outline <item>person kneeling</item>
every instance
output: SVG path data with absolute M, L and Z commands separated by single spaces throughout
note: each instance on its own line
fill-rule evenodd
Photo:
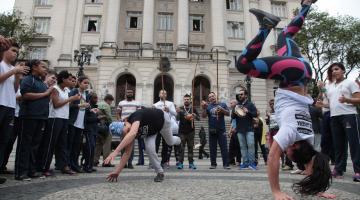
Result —
M 155 145 L 156 135 L 159 132 L 165 140 L 168 145 L 179 145 L 181 141 L 180 138 L 172 135 L 171 126 L 171 121 L 170 116 L 166 113 L 159 109 L 151 108 L 146 108 L 137 111 L 130 115 L 126 122 L 114 122 L 110 125 L 110 129 L 111 133 L 120 136 L 124 133 L 123 139 L 114 151 L 108 156 L 104 162 L 107 164 L 114 160 L 117 155 L 125 148 L 125 151 L 121 158 L 120 163 L 113 172 L 108 175 L 107 180 L 111 182 L 116 181 L 119 175 L 123 169 L 129 158 L 131 154 L 133 147 L 133 142 L 138 134 L 140 138 L 144 138 L 145 144 L 145 148 L 149 157 L 150 162 L 156 171 L 157 175 L 154 179 L 155 182 L 162 182 L 164 179 L 164 171 L 162 167 L 159 159 L 156 153 Z

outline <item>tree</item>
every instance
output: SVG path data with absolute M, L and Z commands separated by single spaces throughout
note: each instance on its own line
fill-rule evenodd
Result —
M 352 17 L 344 16 L 333 17 L 325 12 L 319 12 L 314 10 L 309 13 L 301 32 L 297 34 L 295 39 L 301 49 L 302 53 L 308 58 L 314 73 L 315 82 L 326 79 L 326 72 L 329 65 L 335 62 L 343 62 L 347 69 L 346 77 L 354 68 L 360 68 L 360 51 L 359 47 L 360 43 L 360 37 L 358 33 L 360 32 L 360 21 Z
M 27 49 L 28 45 L 32 42 L 37 35 L 38 35 L 35 30 L 35 23 L 25 23 L 22 17 L 22 13 L 19 11 L 14 10 L 13 12 L 3 13 L 0 14 L 0 35 L 2 35 L 5 37 L 9 37 L 14 38 L 19 45 L 20 45 L 21 51 L 19 56 L 21 60 L 22 59 L 24 58 L 28 51 Z

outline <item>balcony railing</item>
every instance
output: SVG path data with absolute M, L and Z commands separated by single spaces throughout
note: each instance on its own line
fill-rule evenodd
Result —
M 141 51 L 143 50 L 139 49 L 117 49 L 116 51 L 116 55 L 117 57 L 133 59 L 140 59 L 142 56 Z M 197 51 L 188 51 L 188 55 L 190 60 L 212 60 L 213 58 L 213 53 L 211 52 Z M 177 52 L 173 50 L 154 50 L 153 53 L 153 58 L 167 57 L 170 59 L 176 59 Z
M 168 57 L 170 59 L 176 58 L 176 51 L 168 50 L 154 50 L 154 53 L 153 54 L 155 58 L 166 57 Z
M 192 51 L 189 51 L 189 56 L 191 60 L 212 60 L 213 58 L 213 53 L 209 52 Z
M 117 49 L 117 56 L 122 57 L 138 58 L 140 57 L 140 50 L 138 49 Z

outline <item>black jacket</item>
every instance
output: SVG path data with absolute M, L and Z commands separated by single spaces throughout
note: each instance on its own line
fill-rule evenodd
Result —
M 242 105 L 243 107 L 247 108 L 248 112 L 245 116 L 241 117 L 235 114 L 234 109 L 233 110 L 231 117 L 231 118 L 236 120 L 236 128 L 237 132 L 244 133 L 249 132 L 253 132 L 253 118 L 256 117 L 257 113 L 257 110 L 255 106 L 251 101 L 247 100 L 246 101 L 245 103 L 240 103 L 239 101 L 238 105 Z
M 73 125 L 76 120 L 78 115 L 79 109 L 78 105 L 80 104 L 80 100 L 76 100 L 71 103 L 70 104 L 69 120 L 69 124 Z M 79 89 L 77 88 L 73 88 L 69 93 L 69 97 L 73 96 L 79 93 Z M 88 104 L 90 97 L 88 91 L 85 91 L 86 95 L 86 101 Z

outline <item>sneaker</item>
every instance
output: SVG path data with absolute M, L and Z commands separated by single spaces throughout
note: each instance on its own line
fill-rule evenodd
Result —
M 197 170 L 195 169 L 197 169 L 196 165 L 195 165 L 192 163 L 189 164 L 189 169 Z
M 271 29 L 276 27 L 276 26 L 281 20 L 280 18 L 274 15 L 258 9 L 253 8 L 249 10 L 251 13 L 255 15 L 258 21 L 261 28 Z
M 164 173 L 157 173 L 157 175 L 154 179 L 154 182 L 162 182 L 164 179 Z
M 240 164 L 240 165 L 239 169 L 242 170 L 249 169 L 249 165 L 245 163 L 244 163 Z
M 216 169 L 217 166 L 216 165 L 212 165 L 208 168 L 211 169 Z
M 224 169 L 229 170 L 232 168 L 229 166 L 223 166 Z
M 293 167 L 291 167 L 287 165 L 285 165 L 282 169 L 282 171 L 289 171 L 293 170 Z
M 134 169 L 134 167 L 131 163 L 127 165 L 127 168 L 130 169 Z
M 47 177 L 53 176 L 54 174 L 50 171 L 46 171 L 42 173 L 42 176 Z
M 356 173 L 353 177 L 353 181 L 356 182 L 360 182 L 360 174 L 358 173 Z
M 2 177 L 0 177 L 0 184 L 4 184 L 5 183 L 7 179 Z
M 289 174 L 300 174 L 304 171 L 303 170 L 297 169 L 289 172 L 291 173 Z
M 183 163 L 179 162 L 178 167 L 177 165 L 177 169 L 183 169 L 184 165 L 183 167 Z
M 34 173 L 29 173 L 28 176 L 30 178 L 35 178 L 33 179 L 37 178 L 40 178 L 41 176 L 42 175 L 36 172 L 32 172 Z
M 257 165 L 256 167 L 255 163 L 253 163 L 249 165 L 248 168 L 252 170 L 257 170 Z
M 110 163 L 106 164 L 104 163 L 103 162 L 102 167 L 114 167 L 116 166 Z
M 31 181 L 31 178 L 27 176 L 21 175 L 22 176 L 17 176 L 16 175 L 15 180 L 22 181 Z
M 331 174 L 332 174 L 332 177 L 338 179 L 342 179 L 343 178 L 343 174 L 338 173 L 335 169 L 334 169 Z

